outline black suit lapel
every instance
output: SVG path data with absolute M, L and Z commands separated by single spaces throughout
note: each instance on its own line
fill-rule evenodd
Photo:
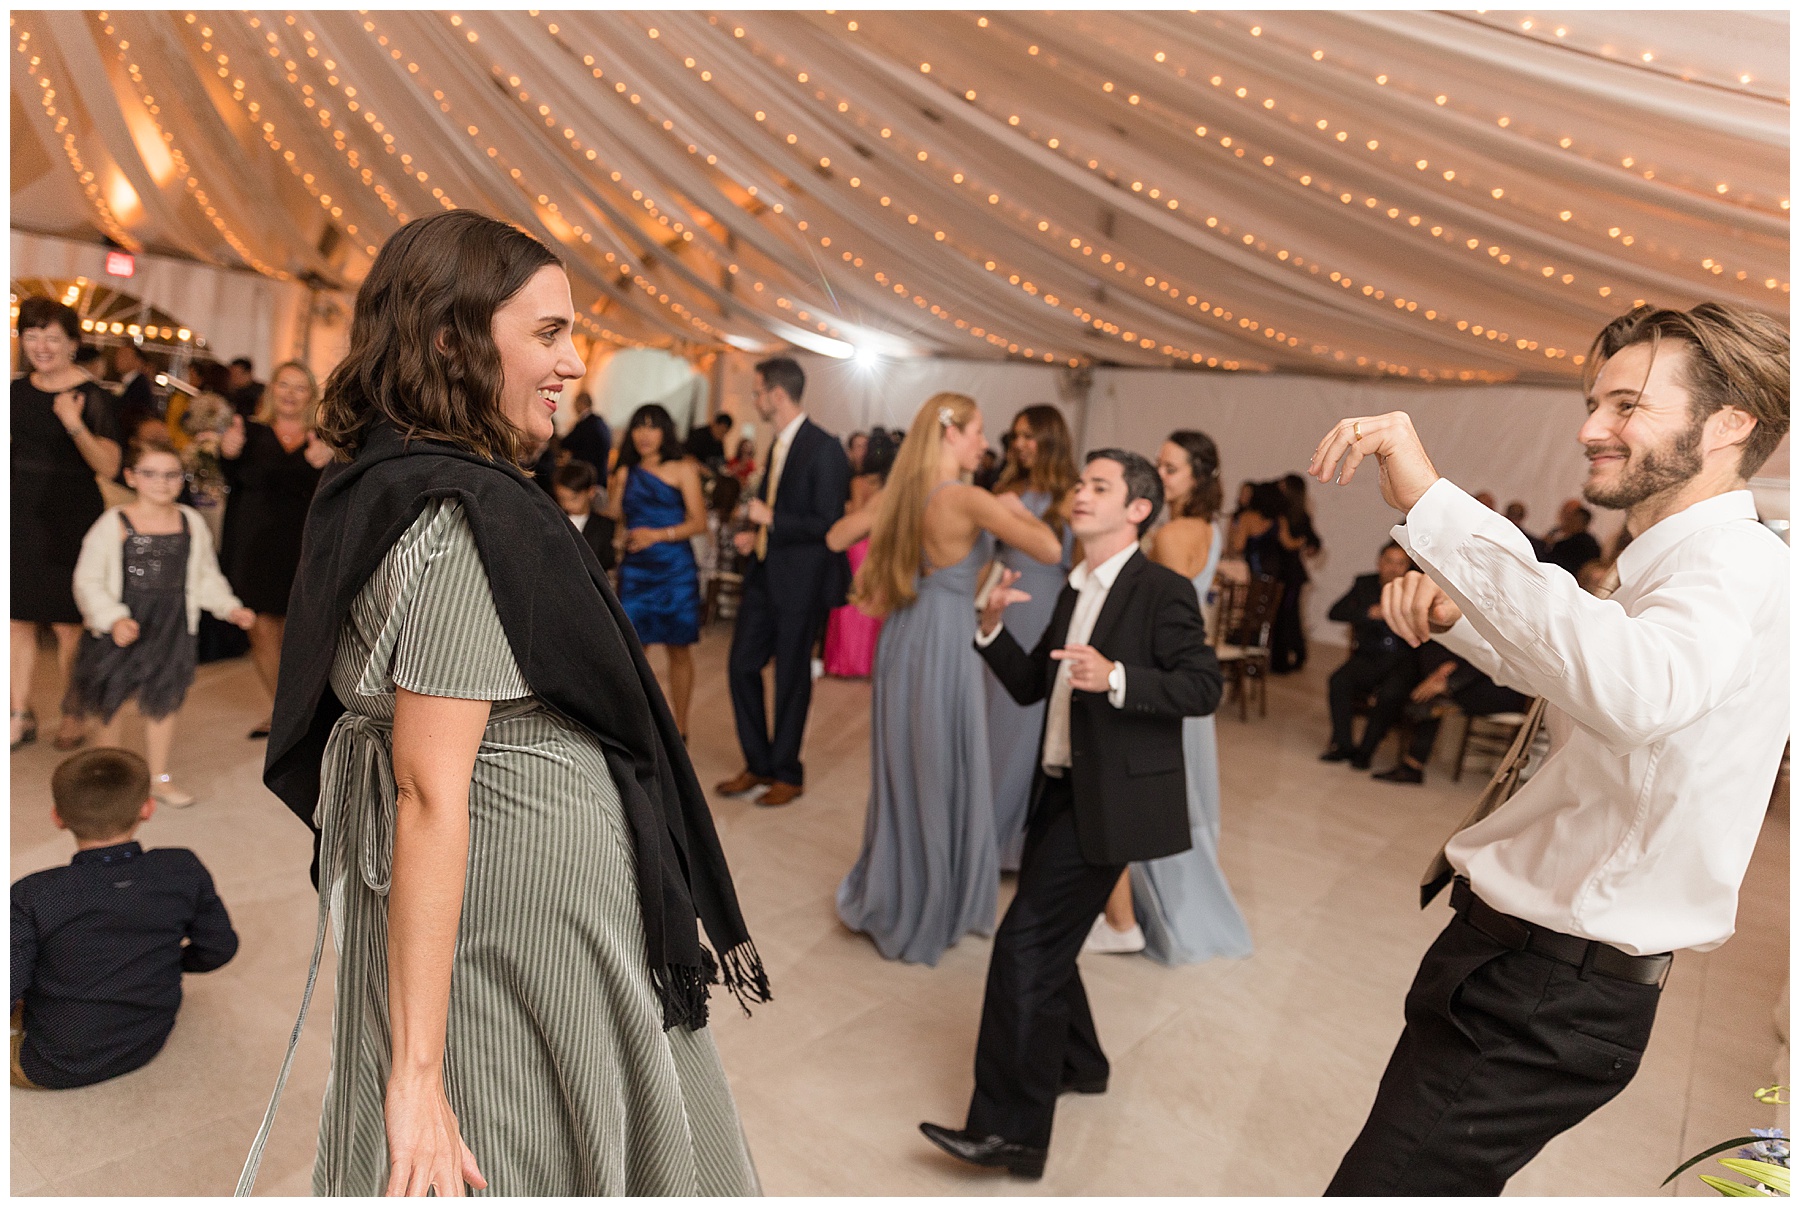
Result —
M 1140 550 L 1135 551 L 1122 567 L 1111 588 L 1098 616 L 1087 644 L 1097 649 L 1108 639 L 1128 606 L 1137 580 L 1147 563 Z

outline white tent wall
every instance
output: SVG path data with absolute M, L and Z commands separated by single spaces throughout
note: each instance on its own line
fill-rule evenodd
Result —
M 1383 387 L 1305 377 L 1257 377 L 1101 370 L 1095 374 L 1087 447 L 1115 446 L 1153 453 L 1170 430 L 1187 427 L 1205 431 L 1219 445 L 1227 510 L 1233 506 L 1239 482 L 1304 471 L 1317 442 L 1334 423 L 1348 416 L 1404 409 L 1412 416 L 1439 472 L 1468 491 L 1491 490 L 1502 505 L 1517 498 L 1528 506 L 1527 525 L 1535 530 L 1550 527 L 1562 500 L 1578 493 L 1587 468 L 1575 435 L 1585 413 L 1580 393 L 1569 389 L 1504 387 L 1446 389 Z M 1326 620 L 1326 611 L 1359 574 L 1369 573 L 1398 516 L 1381 498 L 1374 463 L 1368 463 L 1348 487 L 1308 485 L 1312 509 L 1325 551 L 1304 601 L 1309 640 L 1342 645 L 1344 627 Z M 1617 513 L 1599 512 L 1594 527 L 1603 543 L 1610 541 L 1620 523 Z
M 11 234 L 10 278 L 88 279 L 106 284 L 161 309 L 206 338 L 208 355 L 222 362 L 244 355 L 251 359 L 259 376 L 265 378 L 274 365 L 297 353 L 308 304 L 308 292 L 303 285 L 278 281 L 252 272 L 217 268 L 190 261 L 145 254 L 136 255 L 134 275 L 129 278 L 110 277 L 105 270 L 106 246 L 13 230 Z

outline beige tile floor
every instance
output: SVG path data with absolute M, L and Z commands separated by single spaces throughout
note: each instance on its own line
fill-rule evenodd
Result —
M 1323 683 L 1337 652 L 1325 647 L 1305 673 L 1272 686 L 1269 717 L 1240 723 L 1233 709 L 1219 723 L 1225 806 L 1223 860 L 1258 946 L 1252 958 L 1170 970 L 1136 957 L 1084 957 L 1084 974 L 1114 1071 L 1106 1097 L 1064 1099 L 1045 1180 L 1030 1184 L 966 1169 L 937 1154 L 914 1130 L 921 1118 L 956 1124 L 965 1109 L 988 942 L 967 938 L 933 969 L 889 963 L 835 920 L 832 891 L 858 851 L 867 783 L 868 685 L 827 679 L 815 693 L 805 797 L 776 813 L 736 800 L 715 800 L 717 822 L 777 998 L 746 1020 L 727 1000 L 716 1005 L 715 1030 L 766 1189 L 773 1194 L 1317 1194 L 1360 1125 L 1401 1022 L 1401 999 L 1418 960 L 1448 912 L 1416 909 L 1416 875 L 1479 788 L 1479 771 L 1455 786 L 1438 766 L 1423 788 L 1389 786 L 1315 759 L 1324 735 Z M 209 864 L 242 938 L 241 954 L 222 971 L 187 978 L 185 1007 L 166 1049 L 146 1068 L 102 1085 L 58 1093 L 11 1090 L 13 1194 L 228 1194 L 265 1104 L 298 1003 L 316 916 L 307 876 L 308 834 L 259 783 L 263 744 L 243 738 L 267 704 L 247 662 L 204 666 L 182 722 L 174 769 L 204 799 L 190 811 L 162 811 L 141 833 L 146 844 L 190 846 Z M 1788 819 L 1785 804 L 1770 815 L 1746 884 L 1737 938 L 1715 953 L 1677 959 L 1644 1069 L 1620 1098 L 1548 1148 L 1512 1181 L 1512 1194 L 1647 1194 L 1687 1154 L 1775 1119 L 1750 1093 L 1776 1079 L 1773 1013 L 1787 975 Z M 327 970 L 263 1168 L 259 1194 L 306 1194 L 326 1071 L 331 986 Z M 12 875 L 66 861 L 70 840 L 49 825 L 47 777 L 57 757 L 44 742 L 12 758 Z M 722 678 L 728 629 L 715 626 L 701 643 L 692 753 L 704 784 L 739 770 Z M 41 676 L 38 714 L 54 714 L 49 676 Z M 1711 1193 L 1689 1176 L 1683 1193 Z

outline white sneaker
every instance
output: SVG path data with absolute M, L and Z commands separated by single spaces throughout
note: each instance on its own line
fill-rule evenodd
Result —
M 1143 951 L 1147 943 L 1140 927 L 1134 922 L 1130 929 L 1122 932 L 1114 929 L 1102 914 L 1096 918 L 1088 936 L 1083 944 L 1082 951 L 1110 954 L 1129 954 Z
M 171 808 L 182 809 L 192 806 L 197 798 L 173 785 L 170 775 L 164 774 L 154 778 L 151 794 L 157 803 Z

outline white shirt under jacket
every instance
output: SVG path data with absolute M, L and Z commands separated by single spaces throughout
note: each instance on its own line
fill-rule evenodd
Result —
M 1065 646 L 1087 644 L 1114 582 L 1131 556 L 1140 550 L 1134 541 L 1092 570 L 1085 560 L 1071 574 L 1067 583 L 1078 593 L 1064 641 Z M 1060 777 L 1071 765 L 1070 716 L 1073 690 L 1071 662 L 1060 660 L 1048 702 L 1042 752 L 1042 766 L 1047 774 Z M 1126 692 L 1125 667 L 1116 661 L 1109 675 L 1107 699 L 1114 708 L 1123 708 Z M 996 639 L 1003 624 L 984 636 L 978 633 L 976 643 L 983 649 Z
M 1446 858 L 1494 908 L 1563 933 L 1603 941 L 1636 955 L 1717 947 L 1734 932 L 1738 893 L 1767 807 L 1789 727 L 1789 550 L 1756 519 L 1751 493 L 1739 490 L 1702 501 L 1656 524 L 1630 544 L 1618 559 L 1619 586 L 1606 601 L 1587 594 L 1563 569 L 1537 561 L 1524 534 L 1447 480 L 1437 481 L 1392 534 L 1462 609 L 1465 617 L 1437 640 L 1502 684 L 1546 698 L 1552 754 L 1511 800 L 1449 841 Z

